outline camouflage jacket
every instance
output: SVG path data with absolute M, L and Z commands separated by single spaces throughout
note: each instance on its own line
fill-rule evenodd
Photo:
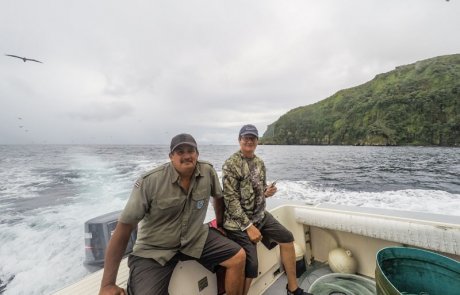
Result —
M 243 230 L 251 224 L 259 222 L 263 219 L 265 212 L 265 199 L 264 192 L 266 188 L 266 172 L 264 162 L 257 156 L 251 159 L 244 158 L 242 153 L 238 151 L 225 161 L 222 169 L 223 189 L 223 193 L 225 206 L 224 219 L 224 228 L 230 230 Z

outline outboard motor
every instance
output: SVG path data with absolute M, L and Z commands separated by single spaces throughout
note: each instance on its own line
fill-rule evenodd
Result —
M 85 222 L 84 229 L 85 227 L 85 258 L 84 265 L 91 273 L 104 267 L 104 259 L 107 246 L 112 235 L 116 227 L 121 210 L 102 215 L 91 219 Z M 137 236 L 137 230 L 134 230 L 132 233 L 126 249 L 124 255 L 125 256 L 132 252 L 132 249 Z

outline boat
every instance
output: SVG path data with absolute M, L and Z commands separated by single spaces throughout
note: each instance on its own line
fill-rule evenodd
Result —
M 275 199 L 267 199 L 267 210 L 294 234 L 295 239 L 296 259 L 299 285 L 307 291 L 323 278 L 340 277 L 348 282 L 355 278 L 375 287 L 376 255 L 383 249 L 390 247 L 397 247 L 423 249 L 450 259 L 456 263 L 460 263 L 460 216 L 453 216 L 409 211 L 339 205 L 335 204 L 312 204 Z M 222 275 L 210 272 L 195 261 L 178 262 L 171 279 L 169 289 L 170 295 L 209 295 L 222 294 Z M 285 294 L 286 278 L 280 259 L 278 246 L 270 250 L 259 242 L 258 247 L 259 269 L 260 274 L 253 282 L 249 291 L 250 295 L 260 295 Z M 102 273 L 102 269 L 87 276 L 81 280 L 54 293 L 58 295 L 75 294 L 98 294 Z M 126 288 L 129 271 L 125 257 L 120 264 L 117 280 L 119 286 Z M 342 250 L 353 263 L 344 263 L 343 256 L 339 259 L 333 256 L 337 249 Z M 348 293 L 336 291 L 330 294 L 346 294 Z M 460 282 L 460 272 L 455 274 Z

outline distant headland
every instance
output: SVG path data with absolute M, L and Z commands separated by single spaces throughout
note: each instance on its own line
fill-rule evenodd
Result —
M 313 104 L 292 109 L 269 126 L 260 141 L 261 144 L 302 145 L 375 145 L 382 146 L 411 145 L 434 146 L 460 146 L 460 54 L 437 57 L 398 67 L 393 71 L 377 75 L 373 80 L 352 88 L 341 90 L 332 96 Z

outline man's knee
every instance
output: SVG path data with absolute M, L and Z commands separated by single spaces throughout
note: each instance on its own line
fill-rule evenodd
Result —
M 245 270 L 245 277 L 250 278 L 256 278 L 258 275 L 258 262 L 257 255 L 253 257 L 247 257 L 246 261 Z
M 244 250 L 244 249 L 241 248 L 231 259 L 234 259 L 233 263 L 236 265 L 241 266 L 245 264 L 246 260 L 246 254 Z
M 244 249 L 241 248 L 235 255 L 220 264 L 226 268 L 239 267 L 244 267 L 246 259 L 246 254 L 244 250 Z
M 289 232 L 285 235 L 287 235 L 287 239 L 293 243 L 294 239 L 294 237 L 292 233 L 293 232 L 287 231 Z
M 292 232 L 288 231 L 285 231 L 282 236 L 281 236 L 277 242 L 281 245 L 284 244 L 288 245 L 293 244 L 294 240 L 295 240 L 293 235 Z

